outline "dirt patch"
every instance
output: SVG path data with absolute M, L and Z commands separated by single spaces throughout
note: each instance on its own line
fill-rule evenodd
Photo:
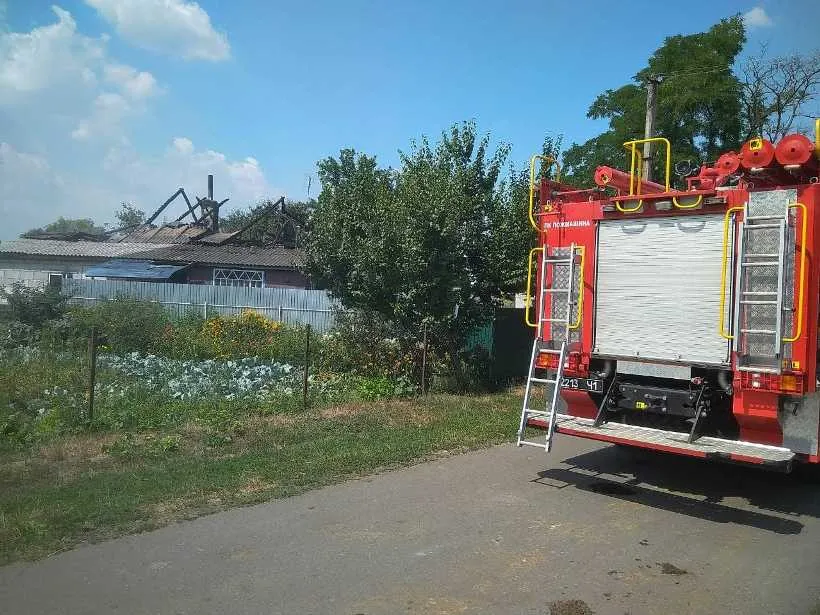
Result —
M 678 575 L 683 575 L 688 574 L 688 571 L 677 567 L 667 562 L 657 564 L 661 567 L 661 571 L 663 574 Z
M 92 434 L 88 435 L 75 435 L 64 437 L 57 441 L 40 446 L 39 457 L 48 463 L 67 464 L 73 464 L 92 460 L 97 461 L 108 457 L 104 449 L 112 444 L 117 438 L 118 434 Z
M 430 423 L 434 420 L 434 415 L 430 410 L 419 405 L 418 403 L 406 401 L 401 402 L 397 401 L 386 405 L 383 410 L 387 413 L 387 421 L 390 426 L 399 426 L 412 425 L 420 427 Z
M 143 510 L 147 513 L 153 523 L 164 525 L 181 518 L 183 512 L 189 508 L 191 503 L 189 499 L 182 497 L 162 501 L 143 506 Z
M 549 603 L 550 615 L 593 615 L 594 613 L 588 605 L 583 600 L 566 600 Z
M 241 495 L 251 495 L 271 490 L 277 485 L 275 483 L 267 481 L 258 476 L 252 476 L 244 482 L 242 486 L 238 489 L 237 493 Z
M 247 420 L 246 427 L 246 431 L 268 427 L 289 427 L 298 423 L 299 417 L 288 414 L 261 414 L 252 416 Z
M 352 418 L 367 411 L 369 407 L 368 404 L 360 403 L 348 403 L 321 409 L 319 413 L 323 419 Z

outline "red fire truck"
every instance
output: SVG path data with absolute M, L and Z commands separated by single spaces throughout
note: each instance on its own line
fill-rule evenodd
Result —
M 820 409 L 817 368 L 820 235 L 820 120 L 816 122 L 815 142 L 800 134 L 788 135 L 775 144 L 758 138 L 692 171 L 676 164 L 681 189 L 672 187 L 671 143 L 662 137 L 626 142 L 630 172 L 604 166 L 596 168 L 594 188 L 578 189 L 550 179 L 535 180 L 537 166 L 556 164 L 550 157 L 534 156 L 531 165 L 530 220 L 539 237 L 530 255 L 526 318 L 535 333 L 517 443 L 550 449 L 555 433 L 703 458 L 762 465 L 788 472 L 795 462 L 819 463 Z M 663 182 L 642 178 L 643 147 L 648 141 L 664 164 Z M 527 426 L 546 430 L 546 440 L 524 437 Z M 545 401 L 536 402 L 538 389 L 543 389 Z

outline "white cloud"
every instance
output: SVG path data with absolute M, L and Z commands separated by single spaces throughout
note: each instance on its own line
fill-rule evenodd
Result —
M 37 155 L 19 151 L 7 142 L 0 142 L 0 183 L 3 187 L 3 197 L 0 201 L 0 214 L 4 220 L 3 239 L 11 238 L 25 230 L 40 225 L 42 207 L 47 204 L 49 208 L 49 221 L 68 213 L 68 209 L 52 200 L 54 196 L 64 193 L 63 183 L 50 166 L 46 159 Z
M 158 153 L 147 153 L 131 145 L 132 123 L 144 112 L 150 111 L 157 95 L 164 92 L 152 74 L 124 64 L 109 54 L 106 37 L 86 37 L 68 12 L 55 7 L 56 22 L 24 32 L 0 32 L 0 117 L 3 129 L 0 139 L 0 183 L 2 187 L 0 239 L 9 239 L 30 228 L 41 226 L 59 217 L 91 217 L 100 223 L 111 221 L 121 201 L 131 201 L 147 211 L 153 210 L 181 185 L 191 195 L 205 196 L 207 173 L 215 175 L 217 197 L 231 197 L 230 205 L 241 206 L 278 194 L 272 189 L 259 162 L 255 158 L 229 155 L 205 147 L 197 148 L 189 138 L 168 133 L 158 136 Z M 144 144 L 151 135 L 144 135 L 139 141 Z
M 215 193 L 218 201 L 230 196 L 228 208 L 245 206 L 279 193 L 270 185 L 259 162 L 253 158 L 233 159 L 215 150 L 197 150 L 189 138 L 176 137 L 164 153 L 156 156 L 143 156 L 128 144 L 112 146 L 94 168 L 82 174 L 60 173 L 43 157 L 18 151 L 8 143 L 0 142 L 0 183 L 4 188 L 4 197 L 0 202 L 0 212 L 4 220 L 0 235 L 1 239 L 10 239 L 31 228 L 42 226 L 59 217 L 90 217 L 99 223 L 112 222 L 114 212 L 124 200 L 150 213 L 180 187 L 184 187 L 191 200 L 195 196 L 204 197 L 207 189 L 207 174 L 215 176 Z M 184 211 L 181 201 L 165 213 L 170 221 Z
M 745 26 L 750 29 L 761 27 L 768 27 L 773 25 L 773 21 L 762 7 L 755 7 L 743 14 L 743 21 Z
M 230 47 L 226 35 L 213 29 L 208 13 L 196 3 L 183 0 L 85 0 L 87 4 L 96 9 L 102 17 L 112 24 L 123 38 L 135 45 L 153 51 L 190 60 L 222 61 L 230 57 Z
M 179 152 L 183 154 L 190 154 L 193 150 L 193 144 L 191 140 L 187 138 L 183 137 L 175 137 L 172 143 L 174 148 Z
M 27 33 L 0 33 L 0 103 L 18 101 L 28 94 L 51 88 L 78 85 L 91 85 L 96 81 L 95 68 L 105 55 L 105 39 L 94 39 L 78 34 L 75 21 L 67 11 L 55 6 L 53 10 L 58 19 L 57 23 L 37 28 Z
M 76 128 L 71 133 L 72 138 L 83 141 L 95 137 L 117 138 L 122 136 L 122 121 L 130 114 L 134 112 L 134 108 L 125 97 L 117 93 L 105 92 L 98 95 L 94 101 L 90 116 L 80 121 Z
M 215 189 L 218 200 L 229 196 L 232 204 L 243 206 L 274 194 L 273 189 L 265 177 L 262 167 L 256 159 L 249 157 L 234 161 L 224 154 L 210 149 L 197 150 L 192 141 L 185 137 L 175 137 L 163 155 L 151 158 L 138 155 L 130 145 L 112 147 L 106 156 L 104 167 L 107 176 L 129 194 L 128 198 L 148 209 L 159 205 L 181 185 L 189 195 L 205 196 L 207 174 L 213 174 L 215 178 Z
M 151 73 L 143 71 L 138 71 L 132 67 L 123 64 L 113 63 L 105 64 L 104 70 L 104 74 L 107 81 L 119 87 L 125 94 L 134 99 L 144 99 L 157 94 L 159 90 L 156 80 Z
M 107 50 L 107 37 L 92 38 L 79 33 L 75 19 L 66 11 L 54 5 L 53 10 L 57 18 L 56 23 L 35 28 L 25 33 L 0 33 L 0 107 L 11 107 L 22 125 L 32 126 L 31 133 L 43 130 L 49 119 L 58 120 L 49 130 L 60 130 L 76 139 L 89 140 L 94 137 L 121 138 L 125 119 L 144 110 L 143 102 L 159 93 L 160 89 L 153 75 L 111 59 Z M 104 82 L 116 91 L 105 91 L 100 88 Z

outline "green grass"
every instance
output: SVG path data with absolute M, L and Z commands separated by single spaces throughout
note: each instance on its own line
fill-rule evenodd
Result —
M 153 430 L 64 434 L 25 450 L 0 450 L 0 562 L 37 558 L 86 542 L 154 528 L 176 521 L 232 507 L 292 495 L 312 488 L 435 456 L 510 440 L 517 426 L 519 396 L 511 393 L 480 396 L 433 396 L 423 399 L 353 403 L 302 412 L 275 413 L 269 409 L 249 410 L 237 416 L 228 429 L 215 430 L 197 420 Z

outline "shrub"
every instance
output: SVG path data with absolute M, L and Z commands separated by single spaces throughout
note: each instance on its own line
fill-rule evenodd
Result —
M 356 311 L 336 313 L 334 329 L 324 337 L 320 357 L 321 368 L 330 371 L 342 371 L 364 376 L 394 378 L 402 377 L 414 379 L 420 353 L 420 341 L 417 336 L 407 334 L 377 315 Z
M 31 326 L 37 329 L 41 328 L 47 321 L 59 319 L 66 313 L 66 299 L 57 287 L 49 286 L 42 288 L 29 288 L 18 282 L 12 286 L 12 291 L 0 290 L 0 294 L 5 298 L 8 303 L 11 319 Z
M 90 334 L 92 327 L 96 327 L 103 343 L 116 352 L 155 352 L 160 343 L 163 332 L 170 323 L 167 313 L 159 304 L 147 302 L 125 297 L 120 297 L 114 300 L 101 302 L 91 308 L 76 308 L 71 311 L 72 325 L 86 336 Z

